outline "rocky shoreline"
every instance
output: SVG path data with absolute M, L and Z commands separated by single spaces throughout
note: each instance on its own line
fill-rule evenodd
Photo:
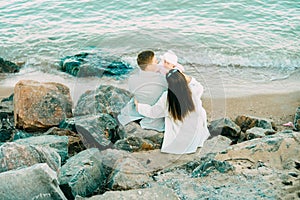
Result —
M 0 199 L 138 199 L 295 199 L 300 197 L 300 133 L 296 131 L 300 124 L 300 113 L 295 114 L 294 127 L 280 128 L 271 120 L 247 115 L 240 115 L 233 119 L 226 117 L 211 121 L 208 126 L 212 136 L 196 153 L 185 155 L 160 154 L 160 147 L 163 137 L 163 133 L 150 130 L 143 130 L 137 123 L 130 123 L 124 127 L 120 127 L 113 116 L 128 102 L 132 95 L 128 91 L 109 85 L 100 85 L 96 90 L 88 91 L 81 96 L 73 111 L 72 107 L 73 103 L 67 87 L 58 83 L 44 83 L 28 80 L 24 80 L 17 83 L 14 89 L 14 94 L 2 100 L 0 104 L 0 114 L 1 120 L 0 137 L 1 141 L 0 152 Z

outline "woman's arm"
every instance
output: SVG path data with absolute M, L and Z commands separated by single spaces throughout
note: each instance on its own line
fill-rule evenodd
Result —
M 202 94 L 203 94 L 204 90 L 203 86 L 194 78 L 191 78 L 191 80 L 189 84 L 189 86 L 191 90 L 191 91 L 193 94 L 194 95 L 198 98 L 201 98 Z
M 167 108 L 166 104 L 167 98 L 167 91 L 163 93 L 157 102 L 153 105 L 152 106 L 147 104 L 138 103 L 136 99 L 135 100 L 136 107 L 138 112 L 142 115 L 146 117 L 153 118 L 158 118 L 165 117 L 167 114 Z

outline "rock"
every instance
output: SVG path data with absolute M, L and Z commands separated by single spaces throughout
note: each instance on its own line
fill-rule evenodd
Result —
M 277 130 L 276 126 L 275 125 L 271 120 L 260 118 L 250 116 L 240 115 L 242 116 L 238 116 L 235 121 L 236 124 L 242 128 L 240 129 L 244 132 L 249 129 L 253 127 L 259 127 L 265 129 L 272 129 Z
M 134 68 L 127 63 L 118 58 L 112 57 L 101 57 L 100 55 L 84 52 L 86 53 L 82 53 L 72 56 L 67 56 L 61 59 L 61 61 L 59 64 L 62 71 L 78 77 L 84 77 L 91 76 L 102 77 L 103 75 L 108 76 L 119 77 L 132 71 Z
M 14 116 L 13 99 L 13 95 L 10 96 L 10 97 L 2 99 L 0 103 L 0 142 L 3 142 L 12 141 L 14 135 L 16 131 L 14 125 L 14 119 L 13 114 Z
M 294 121 L 294 125 L 296 130 L 299 131 L 300 131 L 300 107 L 298 107 L 295 114 Z
M 134 152 L 130 154 L 132 157 L 146 167 L 148 173 L 152 174 L 160 171 L 171 171 L 175 169 L 182 168 L 187 169 L 186 165 L 188 165 L 192 162 L 196 160 L 197 162 L 196 166 L 193 169 L 201 163 L 198 163 L 200 157 L 205 157 L 208 155 L 212 155 L 211 159 L 213 159 L 215 154 L 222 151 L 226 150 L 230 145 L 232 141 L 228 138 L 220 135 L 207 140 L 202 148 L 198 148 L 196 152 L 192 154 L 187 154 L 181 155 L 161 153 L 159 148 L 151 151 L 146 151 Z
M 56 174 L 47 164 L 43 163 L 41 164 L 37 164 L 30 167 L 25 168 L 21 169 L 8 171 L 6 172 L 0 173 L 0 199 L 11 200 L 37 199 L 50 200 L 54 199 L 61 200 L 66 200 L 66 198 L 61 190 L 60 190 Z
M 60 124 L 60 128 L 68 129 L 72 131 L 77 132 L 81 135 L 84 145 L 88 148 L 94 147 L 104 150 L 102 149 L 112 148 L 114 143 L 118 140 L 125 137 L 123 128 L 119 126 L 115 119 L 111 115 L 102 113 L 97 115 L 91 115 L 81 116 L 70 118 L 65 120 Z
M 240 135 L 240 131 L 241 131 L 240 127 L 235 124 L 231 119 L 227 118 L 223 118 L 216 120 L 212 121 L 208 128 L 211 134 L 211 136 L 215 136 L 220 135 L 226 136 L 232 139 L 234 142 L 237 141 Z
M 22 129 L 34 131 L 42 129 L 48 129 L 59 124 L 63 120 L 67 118 L 72 116 L 72 103 L 70 95 L 69 88 L 61 84 L 57 83 L 41 83 L 36 81 L 26 80 L 20 80 L 16 85 L 14 89 L 14 116 L 15 126 L 20 129 Z
M 10 62 L 12 61 L 7 61 L 2 58 L 0 58 L 0 73 L 16 73 L 20 71 L 20 67 L 16 65 L 17 64 Z
M 68 199 L 74 198 L 77 194 L 84 197 L 91 195 L 96 190 L 100 187 L 102 189 L 106 181 L 106 177 L 104 175 L 104 171 L 101 159 L 100 159 L 100 152 L 97 148 L 92 148 L 81 152 L 67 160 L 66 164 L 61 167 L 59 174 L 59 180 L 61 187 Z
M 61 129 L 57 127 L 52 127 L 54 128 L 50 128 L 47 132 L 43 133 L 46 135 L 50 135 L 67 136 L 68 138 L 68 157 L 71 157 L 76 154 L 86 149 L 83 144 L 83 143 L 79 134 L 70 130 L 65 129 Z
M 12 142 L 8 142 L 0 146 L 0 172 L 3 172 L 15 169 L 27 167 L 39 163 L 47 163 L 52 169 L 56 171 L 60 168 L 61 164 L 61 159 L 59 155 L 52 149 L 51 148 L 35 146 L 31 145 L 22 145 Z
M 234 167 L 232 165 L 225 161 L 220 161 L 212 159 L 208 159 L 210 160 L 205 160 L 201 162 L 201 163 L 198 167 L 193 170 L 192 175 L 193 178 L 197 177 L 201 177 L 206 176 L 214 170 L 216 170 L 220 172 L 221 173 L 225 173 L 229 171 L 234 169 Z
M 16 131 L 14 127 L 9 118 L 9 117 L 5 118 L 2 118 L 0 121 L 0 142 L 3 142 L 12 141 L 13 139 L 14 134 Z
M 232 141 L 228 138 L 224 136 L 220 135 L 217 136 L 207 140 L 204 144 L 202 148 L 200 149 L 200 153 L 199 157 L 204 157 L 208 154 L 212 154 L 224 151 L 225 150 L 231 145 Z
M 128 137 L 131 136 L 139 137 L 143 139 L 151 141 L 154 145 L 154 147 L 152 148 L 156 149 L 161 148 L 161 145 L 163 141 L 164 135 L 164 133 L 153 130 L 147 129 L 142 129 L 140 125 L 138 123 L 132 122 L 124 126 L 126 134 Z
M 120 159 L 127 158 L 132 158 L 131 154 L 127 152 L 122 150 L 112 149 L 107 149 L 100 152 L 101 156 L 102 157 L 98 158 L 102 160 L 102 164 L 104 168 L 104 172 L 106 177 L 107 177 L 113 172 L 115 165 L 116 161 Z
M 77 200 L 117 200 L 115 199 L 122 200 L 126 200 L 130 199 L 135 200 L 135 199 L 144 200 L 150 200 L 148 199 L 155 200 L 179 200 L 178 196 L 176 194 L 172 189 L 162 186 L 161 187 L 157 187 L 141 189 L 136 189 L 125 191 L 110 191 L 106 192 L 102 195 L 97 195 L 90 198 L 83 198 L 78 196 L 74 199 Z
M 155 149 L 155 144 L 154 144 L 149 140 L 143 139 L 139 137 L 134 136 L 130 136 L 128 137 L 117 141 L 114 146 L 118 149 L 123 150 L 130 152 L 134 152 L 146 150 L 151 150 Z
M 134 159 L 130 158 L 122 158 L 117 161 L 115 165 L 114 170 L 108 179 L 108 187 L 112 190 L 126 190 L 142 188 L 146 186 L 153 181 L 149 176 L 147 172 L 149 171 L 141 164 L 141 163 Z
M 195 200 L 204 199 L 231 199 L 235 200 L 242 199 L 282 199 L 277 196 L 282 191 L 277 191 L 281 186 L 280 184 L 276 185 L 269 183 L 263 179 L 262 175 L 259 175 L 248 177 L 245 175 L 239 174 L 235 174 L 229 171 L 228 173 L 221 173 L 216 170 L 210 173 L 206 176 L 195 178 L 191 178 L 190 174 L 183 171 L 174 171 L 161 174 L 157 175 L 157 184 L 161 187 L 167 187 L 172 189 L 177 195 L 181 199 Z
M 253 165 L 259 162 L 263 162 L 267 166 L 277 169 L 290 169 L 294 168 L 294 162 L 300 159 L 299 154 L 300 156 L 300 133 L 295 132 L 291 133 L 279 133 L 261 138 L 251 140 L 231 146 L 227 150 L 217 154 L 215 158 L 216 160 L 232 162 L 243 160 L 250 162 Z
M 47 135 L 44 135 L 40 136 L 32 137 L 16 140 L 15 143 L 25 145 L 31 145 L 47 147 L 53 148 L 56 152 L 60 155 L 62 163 L 64 163 L 68 157 L 68 138 L 69 137 L 65 136 Z
M 77 116 L 93 114 L 104 113 L 110 114 L 111 113 L 119 113 L 123 107 L 127 104 L 133 95 L 128 91 L 123 89 L 118 88 L 110 85 L 100 85 L 96 90 L 90 91 L 85 92 L 79 99 L 77 104 L 75 108 L 74 115 Z
M 21 130 L 17 130 L 19 131 L 15 132 L 13 139 L 13 141 L 20 139 L 28 138 L 34 136 L 34 134 L 30 133 L 26 133 L 28 132 Z
M 272 129 L 265 129 L 257 127 L 255 127 L 248 129 L 246 132 L 246 139 L 249 140 L 257 138 L 261 138 L 267 136 L 265 135 L 270 135 L 275 134 L 275 131 Z
M 0 119 L 7 118 L 12 116 L 12 118 L 14 114 L 13 97 L 14 96 L 13 93 L 10 97 L 2 99 L 0 103 Z M 13 123 L 13 118 L 12 121 Z

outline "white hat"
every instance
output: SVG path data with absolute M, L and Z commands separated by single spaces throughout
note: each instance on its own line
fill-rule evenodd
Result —
M 175 65 L 176 69 L 177 67 L 181 72 L 184 71 L 184 70 L 183 66 L 178 63 L 178 58 L 174 52 L 170 50 L 169 50 L 162 56 L 162 60 L 164 60 L 174 65 Z
M 174 65 L 175 65 L 179 64 L 176 62 L 178 62 L 178 58 L 174 52 L 170 50 L 168 50 L 163 56 L 162 58 L 164 58 L 162 59 Z

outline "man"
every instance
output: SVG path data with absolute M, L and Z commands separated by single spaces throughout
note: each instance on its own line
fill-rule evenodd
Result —
M 144 103 L 152 105 L 155 104 L 161 95 L 167 88 L 167 83 L 164 76 L 160 73 L 157 67 L 158 62 L 153 51 L 144 51 L 139 53 L 137 58 L 137 62 L 140 69 L 138 73 L 133 75 L 129 78 L 128 83 L 129 91 L 133 93 L 135 98 L 141 103 Z M 145 117 L 139 114 L 136 110 L 134 103 L 134 98 L 129 101 L 129 102 L 121 111 L 120 115 L 118 117 L 119 122 L 123 125 L 125 125 L 133 121 L 140 120 L 140 124 L 143 129 L 151 129 L 156 130 L 161 132 L 164 131 L 164 118 L 160 118 L 156 119 Z

